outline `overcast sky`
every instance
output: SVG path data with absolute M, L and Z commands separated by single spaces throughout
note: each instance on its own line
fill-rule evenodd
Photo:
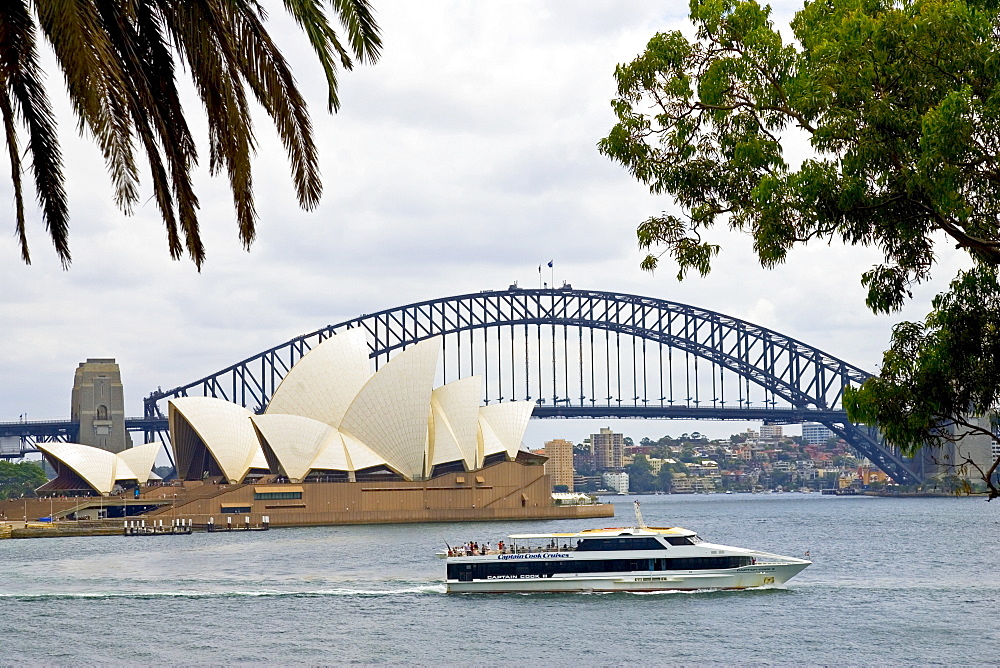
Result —
M 613 125 L 614 66 L 637 56 L 654 32 L 679 29 L 689 33 L 686 2 L 675 0 L 505 2 L 374 0 L 385 48 L 380 62 L 341 75 L 341 112 L 326 114 L 324 82 L 302 39 L 273 0 L 272 25 L 311 104 L 326 189 L 319 210 L 304 213 L 296 204 L 283 151 L 264 118 L 257 125 L 260 148 L 255 168 L 259 237 L 248 254 L 239 244 L 226 182 L 204 175 L 197 184 L 208 260 L 200 274 L 189 260 L 170 261 L 163 226 L 152 201 L 127 218 L 114 207 L 110 182 L 95 147 L 75 136 L 75 125 L 52 72 L 49 88 L 60 108 L 71 214 L 72 269 L 62 271 L 37 215 L 28 228 L 34 265 L 21 264 L 15 240 L 9 171 L 0 171 L 0 206 L 7 212 L 0 235 L 0 420 L 68 418 L 73 369 L 88 357 L 115 357 L 121 366 L 129 415 L 141 415 L 141 398 L 158 386 L 171 387 L 189 382 L 298 335 L 365 313 L 426 299 L 520 284 L 537 285 L 539 263 L 554 260 L 556 284 L 565 280 L 580 288 L 622 291 L 682 302 L 744 318 L 806 342 L 874 372 L 896 321 L 921 317 L 963 259 L 943 246 L 934 284 L 917 287 L 914 302 L 900 315 L 876 317 L 866 310 L 859 275 L 879 260 L 876 252 L 819 244 L 794 251 L 787 263 L 767 272 L 756 264 L 749 240 L 718 229 L 711 239 L 724 247 L 711 276 L 677 282 L 669 263 L 654 275 L 640 271 L 634 228 L 647 216 L 675 208 L 667 197 L 654 197 L 594 147 Z M 752 424 L 630 422 L 617 425 L 635 438 L 696 430 L 715 436 L 729 435 Z M 532 448 L 557 435 L 579 441 L 605 423 L 533 421 L 524 442 Z M 777 24 L 786 24 L 799 0 L 772 1 Z

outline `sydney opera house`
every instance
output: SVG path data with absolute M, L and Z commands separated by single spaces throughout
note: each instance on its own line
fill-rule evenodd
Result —
M 38 490 L 42 493 L 114 494 L 128 488 L 133 511 L 153 516 L 169 511 L 171 515 L 201 524 L 238 515 L 240 522 L 267 516 L 272 526 L 354 523 L 608 516 L 612 506 L 554 506 L 550 481 L 543 468 L 544 458 L 527 452 L 520 445 L 533 408 L 530 402 L 507 402 L 481 406 L 481 379 L 475 375 L 434 388 L 440 342 L 433 339 L 408 347 L 373 373 L 365 331 L 356 328 L 331 337 L 310 351 L 286 374 L 261 415 L 223 399 L 189 396 L 169 401 L 170 440 L 178 480 L 169 484 L 148 480 L 160 444 L 147 444 L 115 453 L 79 444 L 51 443 L 38 446 L 57 471 L 57 477 Z

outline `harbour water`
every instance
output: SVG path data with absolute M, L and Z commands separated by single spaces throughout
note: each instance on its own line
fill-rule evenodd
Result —
M 596 526 L 633 524 L 632 497 L 616 497 L 617 519 L 587 524 L 572 521 L 346 526 L 150 538 L 103 537 L 0 541 L 0 664 L 340 664 L 347 663 L 525 665 L 831 665 L 995 665 L 1000 636 L 1000 508 L 981 499 L 833 497 L 788 493 L 639 497 L 647 524 L 691 528 L 707 540 L 801 557 L 808 550 L 814 564 L 782 588 L 728 592 L 629 594 L 446 595 L 442 583 L 444 564 L 433 552 L 470 540 L 494 542 L 509 533 L 567 531 Z

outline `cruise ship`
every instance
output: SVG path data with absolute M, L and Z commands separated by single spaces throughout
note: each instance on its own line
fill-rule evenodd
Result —
M 495 546 L 471 544 L 449 549 L 445 554 L 447 567 L 446 589 L 450 593 L 561 592 L 644 592 L 674 590 L 738 589 L 782 585 L 813 562 L 808 560 L 706 542 L 693 531 L 676 527 L 645 527 L 636 501 L 637 527 L 586 530 L 574 533 L 528 534 L 511 535 Z

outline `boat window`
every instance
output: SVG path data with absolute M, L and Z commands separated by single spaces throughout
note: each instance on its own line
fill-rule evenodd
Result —
M 582 540 L 577 546 L 577 550 L 582 551 L 610 551 L 633 550 L 662 550 L 666 548 L 653 537 L 642 537 L 626 538 L 620 537 L 618 538 L 594 538 Z
M 625 559 L 549 559 L 526 562 L 492 562 L 468 564 L 448 564 L 447 575 L 449 580 L 466 580 L 513 579 L 548 577 L 563 574 L 672 571 L 681 570 L 711 570 L 730 569 L 752 565 L 752 558 L 747 556 L 724 556 L 720 557 Z
M 695 536 L 666 536 L 665 538 L 670 545 L 678 546 L 687 545 L 693 545 L 701 541 Z

